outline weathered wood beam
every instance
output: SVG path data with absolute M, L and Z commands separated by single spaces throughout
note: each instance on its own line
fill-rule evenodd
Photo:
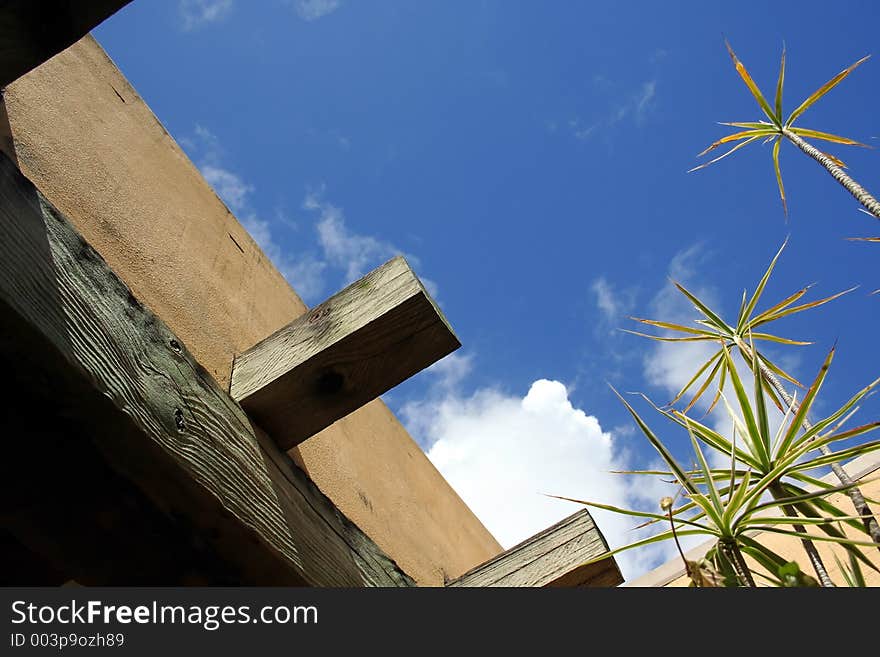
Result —
M 458 348 L 460 343 L 446 320 L 404 258 L 397 256 L 235 358 L 230 389 L 231 396 L 286 450 L 300 443 Z
M 107 18 L 132 1 L 130 0 L 0 0 L 0 88 L 4 87 L 29 71 L 76 42 Z
M 413 583 L 374 543 L 354 526 L 244 413 L 191 356 L 177 337 L 130 293 L 129 289 L 69 223 L 4 155 L 0 154 L 0 358 L 17 366 L 6 375 L 54 413 L 78 427 L 69 440 L 86 440 L 117 475 L 136 486 L 161 515 L 192 528 L 236 577 L 237 583 L 258 585 L 381 586 L 409 585 Z M 31 462 L 34 489 L 40 486 L 40 462 Z M 27 436 L 4 433 L 3 442 L 26 440 Z M 43 458 L 52 459 L 49 448 Z
M 604 587 L 619 585 L 623 580 L 615 560 L 611 556 L 593 563 L 583 565 L 609 551 L 607 543 L 586 509 L 568 517 L 448 583 L 450 587 Z

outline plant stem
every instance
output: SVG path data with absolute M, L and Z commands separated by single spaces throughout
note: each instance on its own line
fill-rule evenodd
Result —
M 822 165 L 831 175 L 837 181 L 858 200 L 861 205 L 865 207 L 870 214 L 880 220 L 880 202 L 848 175 L 843 169 L 832 162 L 830 158 L 797 135 L 784 127 L 782 133 L 801 150 Z
M 756 587 L 752 574 L 745 561 L 739 547 L 735 542 L 719 541 L 719 549 L 725 558 L 732 566 L 737 577 L 745 586 L 752 587 Z
M 801 541 L 820 583 L 824 587 L 836 587 L 829 576 L 822 560 L 814 543 L 808 538 L 802 538 Z M 777 500 L 787 497 L 785 491 L 777 484 L 770 487 L 771 495 Z M 790 505 L 782 505 L 782 509 L 786 516 L 794 518 L 798 515 L 796 510 Z M 795 531 L 802 534 L 807 535 L 805 528 L 801 525 L 792 523 L 792 526 Z
M 846 491 L 852 502 L 857 514 L 861 517 L 867 532 L 880 551 L 880 527 L 859 488 L 854 486 Z M 762 376 L 774 389 L 793 413 L 797 411 L 795 402 L 772 371 L 759 361 L 759 365 Z M 831 469 L 843 486 L 852 486 L 854 482 L 838 463 L 831 463 Z M 808 432 L 813 426 L 805 416 L 802 425 Z M 820 445 L 819 450 L 824 455 L 830 454 L 831 450 L 825 445 Z

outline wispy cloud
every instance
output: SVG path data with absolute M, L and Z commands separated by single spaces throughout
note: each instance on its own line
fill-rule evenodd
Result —
M 656 79 L 643 83 L 641 91 L 635 102 L 635 108 L 634 110 L 637 121 L 642 121 L 652 102 L 656 94 L 657 83 Z
M 632 288 L 615 288 L 604 276 L 600 276 L 591 283 L 590 290 L 595 300 L 596 306 L 599 311 L 599 320 L 596 327 L 603 331 L 614 333 L 621 325 L 626 316 L 631 314 L 635 305 L 636 291 Z
M 342 209 L 320 198 L 320 193 L 310 192 L 303 201 L 303 208 L 318 213 L 316 228 L 320 245 L 324 259 L 331 265 L 345 271 L 346 282 L 354 281 L 372 268 L 397 255 L 401 255 L 402 251 L 389 243 L 368 235 L 357 234 L 348 228 Z
M 602 76 L 596 76 L 594 83 L 602 95 L 613 94 L 610 105 L 604 114 L 600 114 L 587 121 L 578 116 L 568 120 L 569 133 L 577 140 L 586 141 L 594 136 L 610 129 L 627 120 L 631 120 L 639 125 L 644 122 L 655 104 L 658 86 L 658 79 L 651 79 L 644 82 L 636 89 L 619 92 L 614 91 L 614 84 Z
M 180 0 L 178 7 L 182 22 L 181 28 L 188 31 L 195 29 L 209 23 L 220 21 L 230 13 L 233 5 L 233 0 Z
M 247 178 L 228 164 L 220 140 L 204 126 L 197 125 L 190 137 L 181 139 L 205 178 L 269 258 L 307 303 L 319 302 L 331 284 L 337 289 L 353 281 L 396 255 L 404 255 L 411 267 L 418 272 L 422 267 L 419 258 L 378 237 L 360 233 L 350 228 L 343 209 L 324 198 L 324 185 L 307 193 L 301 207 L 309 216 L 308 223 L 313 230 L 304 248 L 302 231 L 297 237 L 299 247 L 294 253 L 284 246 L 286 234 L 294 226 L 301 230 L 300 222 L 295 223 L 276 210 L 269 220 L 259 212 L 253 199 L 258 198 L 258 190 Z M 419 273 L 419 278 L 432 297 L 439 303 L 437 283 Z
M 615 434 L 602 428 L 598 418 L 573 405 L 565 384 L 551 379 L 534 380 L 524 395 L 506 393 L 495 387 L 485 387 L 465 395 L 461 388 L 472 367 L 473 356 L 453 354 L 426 371 L 434 381 L 424 398 L 403 405 L 399 413 L 411 434 L 424 446 L 431 461 L 502 545 L 508 548 L 583 507 L 547 496 L 554 494 L 617 505 L 656 509 L 659 498 L 671 492 L 663 481 L 637 482 L 609 471 L 629 469 L 628 451 Z M 632 578 L 672 557 L 673 545 L 660 545 L 621 554 L 617 559 L 627 579 Z M 590 512 L 611 547 L 621 546 L 642 535 L 632 530 L 637 522 L 614 514 L 594 510 Z
M 315 229 L 317 236 L 320 255 L 315 256 L 316 261 L 324 263 L 326 268 L 344 272 L 342 285 L 350 283 L 391 258 L 400 255 L 404 256 L 411 267 L 417 271 L 421 269 L 421 260 L 413 254 L 408 253 L 391 243 L 374 236 L 356 232 L 348 226 L 343 209 L 323 199 L 324 187 L 311 191 L 304 198 L 302 208 L 316 214 Z M 431 296 L 438 302 L 439 288 L 434 281 L 419 273 L 419 278 Z
M 333 12 L 339 8 L 341 4 L 340 0 L 295 0 L 294 5 L 295 10 L 298 16 L 306 21 L 313 21 L 323 17 Z
M 270 221 L 261 217 L 255 208 L 251 198 L 256 193 L 256 187 L 226 164 L 222 147 L 218 138 L 204 126 L 196 125 L 193 138 L 181 140 L 190 150 L 202 174 L 218 195 L 235 214 L 246 230 L 287 280 L 304 299 L 312 299 L 321 294 L 324 288 L 323 275 L 328 264 L 306 252 L 292 255 L 279 244 L 278 229 L 286 224 L 283 220 Z

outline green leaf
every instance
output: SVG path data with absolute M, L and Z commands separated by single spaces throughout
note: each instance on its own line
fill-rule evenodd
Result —
M 735 516 L 741 509 L 749 488 L 749 484 L 751 479 L 751 472 L 747 471 L 742 477 L 735 491 L 731 497 L 722 515 L 722 521 L 725 526 L 731 526 Z
M 784 44 L 783 47 L 779 74 L 777 83 L 775 101 L 775 114 L 779 123 L 782 123 L 782 106 L 783 90 L 785 70 L 785 58 L 786 54 Z
M 852 553 L 848 553 L 849 563 L 849 567 L 842 565 L 836 554 L 834 557 L 840 571 L 847 583 L 849 587 L 865 587 L 867 586 L 862 572 L 857 560 Z
M 866 547 L 876 547 L 876 544 L 872 542 L 852 540 L 854 539 L 839 538 L 814 534 L 810 534 L 809 539 L 839 544 L 843 546 Z M 781 529 L 777 526 L 765 526 L 753 527 L 752 529 L 756 531 L 767 532 L 795 537 L 799 539 L 803 539 L 803 533 Z
M 666 463 L 674 473 L 679 482 L 689 494 L 696 494 L 700 492 L 690 479 L 685 470 L 678 463 L 662 442 L 653 432 L 642 419 L 632 406 L 612 387 L 612 391 L 617 395 L 620 400 L 634 419 L 643 433 L 658 452 Z
M 688 422 L 688 432 L 694 452 L 697 455 L 698 461 L 708 493 L 718 519 L 719 528 L 725 530 L 725 533 L 729 533 L 727 525 L 723 524 L 723 519 L 724 505 L 718 491 L 712 478 L 711 471 L 700 446 Z
M 785 123 L 788 128 L 800 115 L 837 85 L 859 66 L 870 58 L 870 55 L 859 60 L 833 77 L 812 94 L 799 106 L 795 109 Z
M 691 337 L 669 337 L 652 335 L 627 329 L 620 329 L 621 331 L 641 337 L 644 337 L 655 341 L 664 342 L 690 342 L 705 341 L 711 339 L 716 339 L 718 338 L 698 337 L 695 336 Z
M 707 162 L 692 168 L 686 172 L 689 173 L 705 168 L 725 158 L 738 150 L 768 134 L 774 134 L 776 133 L 757 133 L 751 138 L 739 143 L 723 154 Z
M 696 308 L 706 316 L 707 321 L 717 328 L 724 336 L 732 336 L 734 332 L 732 328 L 726 324 L 723 320 L 694 295 L 681 284 L 677 282 L 673 281 L 675 287 L 686 296 Z
M 769 420 L 764 396 L 763 377 L 755 351 L 753 342 L 751 348 L 752 363 L 755 405 L 757 425 L 763 448 L 768 457 L 768 462 L 772 458 Z
M 670 405 L 675 404 L 683 395 L 687 390 L 705 370 L 707 366 L 714 362 L 716 363 L 713 368 L 685 408 L 685 412 L 689 411 L 695 404 L 705 391 L 714 379 L 721 366 L 721 352 L 719 351 L 702 366 L 696 374 L 670 403 Z
M 697 157 L 702 157 L 722 145 L 745 139 L 752 137 L 759 137 L 780 134 L 778 129 L 774 128 L 763 128 L 759 129 L 746 130 L 728 135 L 716 141 L 697 155 Z
M 787 205 L 779 161 L 779 153 L 781 142 L 781 137 L 777 137 L 772 151 L 772 155 L 777 182 L 782 204 L 783 204 L 784 213 L 788 215 Z
M 654 320 L 632 317 L 629 318 L 635 321 L 665 329 L 682 332 L 690 334 L 706 336 L 713 338 L 717 338 L 717 334 L 703 329 L 697 329 L 677 324 Z
M 816 130 L 803 128 L 797 128 L 794 127 L 789 129 L 789 131 L 799 136 L 822 140 L 845 145 L 852 145 L 866 148 L 870 148 L 870 146 L 852 139 Z
M 734 388 L 740 407 L 749 437 L 757 452 L 756 457 L 766 469 L 770 464 L 770 457 L 765 437 L 761 435 L 749 400 L 732 359 L 726 348 L 722 346 L 731 382 Z
M 695 434 L 706 444 L 724 453 L 729 454 L 734 447 L 730 440 L 724 437 L 707 426 L 693 419 L 686 417 L 682 412 L 673 410 L 668 413 L 659 409 L 658 410 L 669 418 L 681 426 L 685 427 L 685 419 L 689 422 Z M 738 447 L 734 450 L 737 460 L 755 469 L 759 469 L 761 465 L 755 458 Z
M 745 321 L 750 317 L 756 306 L 776 265 L 778 260 L 785 248 L 788 240 L 786 239 L 773 257 L 769 265 L 764 273 L 746 307 L 742 314 L 742 321 L 738 322 L 737 331 L 740 334 L 745 328 Z
M 572 502 L 590 507 L 604 510 L 621 515 L 625 515 L 631 517 L 648 518 L 660 521 L 668 521 L 668 515 L 621 508 L 616 506 L 562 496 L 554 495 L 546 495 L 549 497 Z M 687 519 L 681 518 L 675 518 L 676 522 L 702 529 L 709 530 L 710 528 Z
M 783 338 L 765 333 L 756 332 L 754 333 L 748 333 L 756 340 L 760 340 L 795 346 L 805 346 L 812 345 L 814 342 L 806 341 L 801 341 Z
M 738 59 L 729 43 L 725 39 L 725 44 L 738 73 L 766 115 L 774 125 L 781 125 L 781 117 L 776 117 L 772 109 L 740 60 Z
M 752 327 L 756 327 L 770 321 L 774 321 L 786 316 L 823 305 L 857 289 L 858 285 L 851 288 L 820 300 L 789 308 L 783 311 L 778 312 L 771 317 L 767 317 L 752 323 Z
M 802 297 L 812 286 L 806 286 L 773 306 L 750 320 L 748 328 L 755 328 L 755 322 L 758 322 L 766 316 L 770 317 L 776 312 L 790 305 Z
M 817 394 L 823 383 L 835 353 L 835 349 L 832 347 L 828 354 L 811 386 L 807 391 L 796 412 L 783 439 L 780 444 L 779 451 L 781 454 L 787 452 L 789 448 L 795 441 L 799 432 Z
M 792 383 L 796 386 L 801 388 L 805 387 L 801 383 L 792 376 L 777 366 L 759 352 L 757 354 L 759 359 L 764 365 L 778 376 Z
M 848 448 L 836 451 L 828 455 L 823 455 L 804 462 L 800 463 L 793 467 L 792 471 L 802 471 L 824 466 L 843 461 L 876 451 L 880 448 L 880 440 L 872 441 Z M 832 437 L 830 438 L 824 438 L 816 443 L 826 443 L 838 438 Z M 874 423 L 865 426 L 872 430 L 880 425 L 880 423 Z

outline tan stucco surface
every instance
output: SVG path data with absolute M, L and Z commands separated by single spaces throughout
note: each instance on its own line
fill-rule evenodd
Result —
M 18 166 L 71 221 L 133 291 L 136 296 L 164 320 L 219 383 L 227 388 L 233 357 L 304 312 L 306 306 L 239 223 L 96 42 L 87 37 L 7 87 L 4 102 Z M 438 585 L 501 552 L 500 546 L 437 471 L 382 401 L 376 400 L 312 438 L 291 453 L 323 491 L 390 556 L 422 585 Z M 0 131 L 0 149 L 9 150 L 11 141 Z
M 861 457 L 846 465 L 845 469 L 853 480 L 861 482 L 860 489 L 865 497 L 874 500 L 880 499 L 880 453 Z M 661 586 L 684 587 L 689 586 L 691 580 L 684 574 L 683 565 L 680 559 L 675 559 L 636 579 L 623 585 L 630 587 L 656 587 Z M 759 533 L 755 538 L 784 558 L 798 562 L 803 572 L 814 576 L 813 570 L 798 539 L 779 535 Z M 833 555 L 837 554 L 842 563 L 848 564 L 843 550 L 827 542 L 814 541 L 833 582 L 839 586 L 847 586 Z M 835 493 L 827 499 L 843 510 L 852 510 L 852 503 L 844 493 Z M 867 585 L 873 587 L 880 586 L 880 573 L 863 566 L 862 571 Z M 706 543 L 685 553 L 689 560 L 696 560 L 704 556 L 712 543 Z M 880 569 L 880 551 L 866 546 L 862 551 Z M 865 540 L 869 538 L 844 525 L 845 533 L 854 539 Z M 824 480 L 835 485 L 839 483 L 834 475 L 828 475 Z M 880 506 L 869 504 L 875 514 L 880 514 Z M 809 527 L 808 533 L 822 535 L 816 528 Z

